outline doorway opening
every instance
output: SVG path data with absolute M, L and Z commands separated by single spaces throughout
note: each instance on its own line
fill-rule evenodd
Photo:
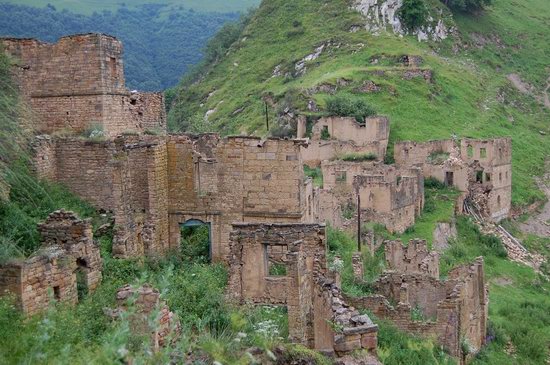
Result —
M 454 184 L 454 172 L 450 171 L 447 171 L 445 174 L 445 185 L 448 186 L 453 186 Z
M 86 260 L 81 258 L 77 258 L 77 265 L 76 276 L 77 290 L 78 300 L 80 301 L 84 299 L 88 294 L 88 289 L 87 272 L 88 266 Z
M 207 223 L 200 220 L 190 219 L 180 226 L 181 239 L 180 242 L 180 253 L 184 262 L 206 264 L 211 262 L 212 255 L 211 234 L 211 227 L 210 223 Z

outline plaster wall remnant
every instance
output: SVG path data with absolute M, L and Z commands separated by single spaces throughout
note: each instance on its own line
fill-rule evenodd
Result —
M 154 352 L 156 352 L 162 348 L 174 343 L 181 335 L 181 323 L 175 314 L 171 312 L 166 303 L 160 299 L 160 291 L 148 284 L 144 284 L 143 286 L 136 288 L 126 285 L 117 290 L 116 298 L 118 307 L 114 310 L 106 310 L 107 314 L 114 319 L 118 318 L 125 312 L 129 312 L 130 329 L 133 334 L 145 336 L 150 335 L 151 344 Z
M 321 161 L 330 160 L 338 156 L 349 153 L 370 153 L 380 160 L 384 158 L 389 140 L 389 120 L 385 117 L 378 116 L 366 118 L 364 123 L 358 123 L 353 117 L 328 117 L 319 119 L 313 126 L 311 138 L 307 146 L 303 147 L 301 152 L 305 163 L 311 166 L 316 166 L 320 165 Z M 298 138 L 306 138 L 306 119 L 301 117 L 298 121 Z M 327 140 L 323 139 L 323 134 L 327 134 L 331 137 Z
M 115 38 L 107 35 L 93 33 L 61 37 L 57 43 L 51 44 L 32 39 L 0 38 L 0 42 L 8 55 L 12 57 L 14 78 L 24 98 L 35 114 L 33 127 L 37 132 L 50 134 L 61 130 L 70 131 L 77 134 L 96 129 L 109 136 L 131 131 L 166 130 L 166 118 L 163 93 L 145 93 L 131 92 L 125 88 L 122 54 L 123 50 L 121 42 Z
M 101 281 L 102 262 L 99 247 L 93 241 L 91 224 L 89 220 L 80 220 L 74 213 L 61 210 L 53 212 L 46 220 L 38 226 L 42 241 L 42 248 L 26 260 L 13 260 L 0 266 L 0 295 L 8 292 L 15 296 L 18 304 L 25 314 L 32 315 L 48 308 L 52 300 L 74 304 L 78 302 L 77 283 L 77 272 L 80 271 L 84 279 L 84 284 L 89 292 L 94 291 Z
M 425 337 L 433 337 L 455 357 L 463 360 L 463 355 L 468 358 L 480 350 L 486 341 L 488 308 L 488 288 L 484 280 L 483 258 L 479 257 L 472 263 L 457 267 L 449 272 L 447 280 L 440 280 L 433 272 L 411 268 L 404 258 L 395 270 L 385 272 L 374 284 L 376 295 L 357 298 L 344 298 L 354 307 L 369 310 L 378 317 L 390 320 L 401 330 Z M 395 261 L 394 256 L 399 242 L 391 242 L 391 249 L 386 251 L 386 261 Z M 415 256 L 423 257 L 425 251 L 425 243 L 414 242 L 409 248 L 421 251 Z M 463 354 L 462 341 L 467 341 L 474 351 L 469 354 Z M 430 259 L 435 268 L 438 264 L 437 255 Z M 413 309 L 418 317 L 419 314 L 422 318 L 412 318 Z M 404 262 L 406 272 L 399 271 Z M 401 252 L 406 252 L 407 248 L 402 247 Z M 391 306 L 391 302 L 398 304 Z
M 497 222 L 509 216 L 511 209 L 511 187 L 512 180 L 511 157 L 512 146 L 510 138 L 497 138 L 487 140 L 463 139 L 459 142 L 452 140 L 444 140 L 424 142 L 400 142 L 395 144 L 394 149 L 395 162 L 399 166 L 416 166 L 421 168 L 425 177 L 433 177 L 451 186 L 455 187 L 462 192 L 461 200 L 468 199 L 474 204 L 483 216 Z
M 228 293 L 236 302 L 243 303 L 284 305 L 288 308 L 289 326 L 289 334 L 292 341 L 328 353 L 336 354 L 340 356 L 361 349 L 375 350 L 377 343 L 377 329 L 368 316 L 361 314 L 344 302 L 341 291 L 327 267 L 325 229 L 324 225 L 312 224 L 255 224 L 241 223 L 233 225 L 230 242 L 229 275 Z M 286 275 L 274 276 L 269 272 L 269 262 L 274 259 L 286 266 Z M 329 323 L 333 323 L 342 330 L 335 332 Z M 273 252 L 277 253 L 274 258 Z

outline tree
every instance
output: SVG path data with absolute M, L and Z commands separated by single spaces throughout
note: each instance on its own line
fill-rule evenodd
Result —
M 404 0 L 402 7 L 399 10 L 398 15 L 405 29 L 409 31 L 413 31 L 419 28 L 425 24 L 428 12 L 428 10 L 424 0 Z

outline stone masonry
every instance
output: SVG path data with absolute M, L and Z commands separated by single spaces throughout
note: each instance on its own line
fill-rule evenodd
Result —
M 8 292 L 15 296 L 18 304 L 26 315 L 32 315 L 46 309 L 52 300 L 74 304 L 78 301 L 77 288 L 77 271 L 81 271 L 84 277 L 87 290 L 93 292 L 101 280 L 102 261 L 100 255 L 98 246 L 93 242 L 91 224 L 88 220 L 79 220 L 73 212 L 57 211 L 49 216 L 47 220 L 38 227 L 42 237 L 42 248 L 36 253 L 26 260 L 16 260 L 0 266 L 0 295 Z
M 151 344 L 153 351 L 157 351 L 161 348 L 176 342 L 181 335 L 181 323 L 177 317 L 160 298 L 160 292 L 148 284 L 145 284 L 138 288 L 127 285 L 117 290 L 116 298 L 118 307 L 113 310 L 106 310 L 106 314 L 115 319 L 119 318 L 125 313 L 129 313 L 130 329 L 133 335 L 140 336 L 150 337 Z
M 395 144 L 394 151 L 395 160 L 397 165 L 407 167 L 416 166 L 421 168 L 425 177 L 433 177 L 450 186 L 454 186 L 462 192 L 461 200 L 468 199 L 475 204 L 483 216 L 497 222 L 505 218 L 510 214 L 511 206 L 511 183 L 512 179 L 511 160 L 511 138 L 496 138 L 487 140 L 465 139 L 460 141 L 444 140 L 424 142 L 400 142 Z
M 102 129 L 106 135 L 111 136 L 130 131 L 166 130 L 166 119 L 163 94 L 130 92 L 125 87 L 122 56 L 122 44 L 116 38 L 101 34 L 82 34 L 63 37 L 55 44 L 44 43 L 34 39 L 1 38 L 0 42 L 4 47 L 7 54 L 12 57 L 14 65 L 14 76 L 24 98 L 34 112 L 34 127 L 38 133 L 55 133 L 62 131 L 79 134 L 91 129 Z
M 367 316 L 362 316 L 344 301 L 339 287 L 327 267 L 325 233 L 325 226 L 314 224 L 249 224 L 243 223 L 233 225 L 230 244 L 229 274 L 228 295 L 240 303 L 285 305 L 288 309 L 289 325 L 289 334 L 292 341 L 328 353 L 342 355 L 361 349 L 375 350 L 377 343 L 377 328 Z M 274 259 L 285 266 L 287 273 L 275 275 L 269 271 L 270 262 Z
M 384 272 L 374 284 L 376 295 L 357 298 L 346 297 L 346 301 L 357 308 L 368 309 L 379 318 L 389 319 L 401 330 L 421 336 L 436 338 L 440 344 L 446 348 L 452 356 L 457 357 L 461 362 L 479 351 L 486 341 L 488 306 L 487 286 L 484 280 L 483 258 L 476 259 L 473 263 L 460 266 L 450 271 L 447 280 L 440 280 L 436 272 L 439 262 L 437 255 L 427 254 L 425 242 L 412 241 L 407 248 L 402 247 L 400 242 L 387 242 L 390 248 L 386 249 L 386 259 L 392 270 Z M 463 342 L 469 343 L 472 353 L 463 353 Z
M 363 124 L 358 123 L 355 118 L 347 117 L 333 117 L 321 118 L 313 125 L 311 138 L 301 151 L 303 157 L 304 163 L 311 167 L 320 165 L 322 161 L 333 159 L 348 153 L 371 153 L 379 160 L 383 160 L 387 148 L 389 137 L 389 121 L 386 117 L 374 117 L 366 118 Z M 298 124 L 297 138 L 306 138 L 306 119 L 300 118 Z M 327 139 L 323 139 L 323 135 L 331 136 Z

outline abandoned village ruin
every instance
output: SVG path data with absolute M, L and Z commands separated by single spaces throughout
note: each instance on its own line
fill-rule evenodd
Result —
M 457 214 L 471 206 L 487 220 L 498 222 L 509 215 L 511 207 L 511 140 L 507 138 L 484 140 L 463 139 L 422 142 L 397 142 L 394 147 L 395 165 L 384 164 L 390 133 L 389 119 L 378 115 L 359 123 L 353 118 L 325 117 L 308 126 L 305 118 L 299 118 L 296 139 L 261 138 L 242 136 L 167 134 L 163 94 L 131 92 L 125 89 L 121 42 L 107 35 L 89 34 L 63 37 L 55 45 L 28 39 L 2 39 L 6 51 L 13 59 L 13 72 L 24 98 L 34 113 L 32 122 L 36 135 L 32 143 L 34 169 L 39 177 L 60 183 L 99 209 L 113 214 L 114 220 L 113 256 L 123 258 L 166 255 L 180 246 L 182 225 L 206 224 L 209 228 L 211 260 L 225 263 L 229 271 L 228 295 L 236 302 L 287 306 L 291 340 L 330 354 L 342 355 L 358 349 L 377 349 L 377 327 L 360 309 L 390 320 L 402 330 L 424 336 L 434 336 L 454 356 L 463 360 L 461 340 L 465 338 L 477 352 L 486 341 L 488 298 L 483 272 L 483 259 L 455 268 L 444 281 L 439 276 L 439 257 L 422 241 L 411 241 L 406 247 L 400 242 L 384 242 L 388 270 L 374 283 L 376 295 L 351 299 L 341 291 L 339 273 L 329 270 L 324 223 L 355 233 L 362 223 L 377 222 L 392 232 L 404 232 L 424 210 L 424 178 L 433 177 L 461 191 L 456 206 Z M 0 266 L 0 294 L 8 291 L 17 297 L 22 310 L 30 315 L 47 308 L 52 290 L 55 300 L 77 303 L 77 277 L 84 277 L 87 290 L 94 291 L 101 279 L 102 262 L 97 244 L 93 240 L 91 223 L 69 212 L 56 211 L 39 227 L 44 247 L 29 259 Z M 166 323 L 176 322 L 153 288 L 124 288 L 119 291 L 120 308 L 113 312 L 124 310 L 124 299 L 136 292 L 147 313 L 160 304 Z M 304 174 L 303 166 L 322 167 L 323 188 L 316 187 Z M 368 161 L 343 161 L 341 156 L 352 153 L 369 154 Z M 284 265 L 285 275 L 272 276 L 269 265 Z M 427 319 L 423 321 L 411 319 L 412 308 L 420 308 Z M 354 270 L 361 281 L 363 262 L 355 255 Z M 158 346 L 166 345 L 165 334 L 154 334 Z M 148 331 L 137 318 L 133 327 Z M 85 133 L 103 138 L 82 138 Z M 343 217 L 346 208 L 352 216 Z

